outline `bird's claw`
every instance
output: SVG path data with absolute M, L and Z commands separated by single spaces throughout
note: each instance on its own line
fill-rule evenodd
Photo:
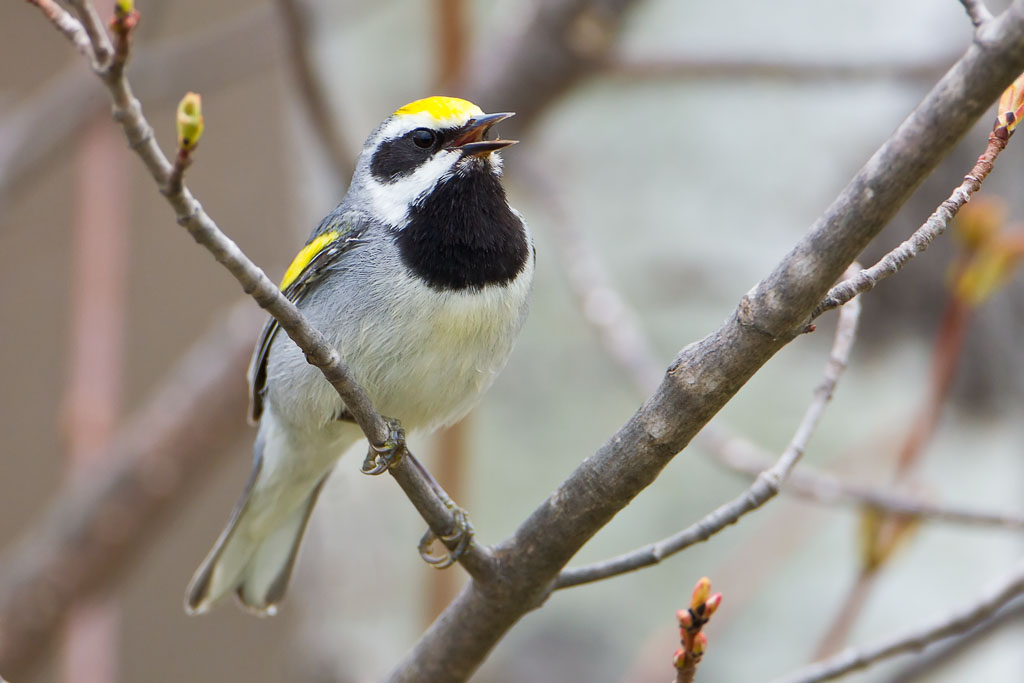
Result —
M 389 434 L 381 445 L 370 444 L 367 455 L 361 467 L 363 473 L 369 475 L 379 475 L 387 471 L 401 460 L 406 451 L 405 433 L 399 422 L 394 419 L 386 418 Z
M 467 549 L 474 535 L 475 531 L 465 510 L 452 505 L 454 524 L 450 533 L 439 536 L 429 528 L 419 542 L 418 549 L 421 557 L 425 562 L 438 569 L 443 569 L 451 566 L 457 562 Z M 431 547 L 436 540 L 440 540 L 447 550 L 444 554 L 438 555 L 431 554 Z

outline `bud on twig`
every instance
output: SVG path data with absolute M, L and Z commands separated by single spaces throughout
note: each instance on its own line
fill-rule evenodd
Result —
M 996 129 L 998 135 L 1001 128 L 1005 129 L 1005 136 L 1008 137 L 1015 129 L 1024 115 L 1024 74 L 1022 74 L 1005 90 L 1000 99 L 997 112 Z
M 196 147 L 203 133 L 204 123 L 201 108 L 201 95 L 189 91 L 180 101 L 177 111 L 177 133 L 178 147 L 180 151 L 190 152 Z
M 705 634 L 702 632 L 697 634 L 693 640 L 693 643 L 691 651 L 691 656 L 695 662 L 699 660 L 706 651 L 707 643 L 707 639 Z
M 689 609 L 677 611 L 676 617 L 680 627 L 681 647 L 673 654 L 673 665 L 677 670 L 677 681 L 692 681 L 698 664 L 706 649 L 707 639 L 702 629 L 719 607 L 722 601 L 721 593 L 711 594 L 711 581 L 706 577 L 702 577 L 696 584 L 692 594 Z
M 706 577 L 702 577 L 697 583 L 692 594 L 690 609 L 699 614 L 703 611 L 704 604 L 710 596 L 711 588 L 711 584 L 710 579 Z
M 711 595 L 705 604 L 705 610 L 704 617 L 709 620 L 710 618 L 718 608 L 722 600 L 722 593 L 716 593 Z

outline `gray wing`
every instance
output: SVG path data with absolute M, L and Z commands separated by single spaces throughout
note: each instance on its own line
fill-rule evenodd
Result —
M 360 237 L 365 226 L 356 215 L 341 213 L 339 208 L 326 217 L 307 242 L 307 246 L 320 236 L 331 231 L 338 231 L 338 236 L 315 253 L 298 277 L 283 290 L 285 297 L 296 304 L 300 303 L 315 284 L 342 258 L 361 242 Z M 277 319 L 269 317 L 258 339 L 247 373 L 250 391 L 249 421 L 254 424 L 258 422 L 262 413 L 266 379 L 266 367 L 269 350 L 279 327 Z

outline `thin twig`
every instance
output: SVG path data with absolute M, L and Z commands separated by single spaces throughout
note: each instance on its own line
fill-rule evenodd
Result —
M 177 215 L 178 222 L 230 272 L 249 295 L 278 321 L 281 327 L 305 354 L 307 361 L 319 369 L 337 392 L 374 449 L 378 451 L 407 452 L 403 437 L 377 412 L 365 391 L 355 380 L 349 368 L 335 348 L 305 318 L 277 287 L 214 222 L 184 184 L 171 188 L 174 167 L 161 150 L 125 75 L 119 71 L 101 75 L 113 101 L 113 117 L 121 126 L 131 147 L 142 160 Z M 405 491 L 416 490 L 421 496 L 410 500 L 433 531 L 443 539 L 459 524 L 455 511 L 433 488 L 415 480 L 421 476 L 419 469 L 398 464 L 389 470 Z M 470 575 L 488 577 L 493 570 L 493 561 L 489 552 L 471 539 L 460 560 Z M 88 16 L 92 6 L 90 0 L 75 0 L 84 6 L 83 13 Z
M 802 465 L 800 469 L 791 473 L 783 485 L 783 493 L 792 494 L 818 503 L 864 505 L 897 515 L 961 524 L 994 526 L 1016 529 L 1024 528 L 1024 515 L 986 512 L 932 503 L 920 497 L 846 481 L 834 475 Z M 715 458 L 733 470 L 756 476 L 770 464 L 771 460 L 767 452 L 743 437 L 725 434 L 720 428 L 699 437 L 699 444 L 709 450 Z
M 972 647 L 993 636 L 996 631 L 1009 627 L 1018 628 L 1024 621 L 1024 599 L 1020 597 L 1013 600 L 989 619 L 971 629 L 932 646 L 911 660 L 900 670 L 884 679 L 885 683 L 919 683 L 936 680 L 942 672 L 947 671 L 953 661 Z
M 81 22 L 53 0 L 28 0 L 39 8 L 47 18 L 75 47 L 81 54 L 89 60 L 91 66 L 95 69 L 99 68 L 99 62 L 97 56 Z
M 782 483 L 802 456 L 846 365 L 854 340 L 860 312 L 860 302 L 855 298 L 841 309 L 833 345 L 826 366 L 823 379 L 814 392 L 814 396 L 790 443 L 772 467 L 760 473 L 754 483 L 743 493 L 679 533 L 629 553 L 607 560 L 582 567 L 564 570 L 555 581 L 554 588 L 559 589 L 600 580 L 659 563 L 663 559 L 710 537 L 772 499 L 779 493 Z
M 84 29 L 95 56 L 94 68 L 100 74 L 108 68 L 114 51 L 103 22 L 93 4 L 88 0 L 68 0 L 69 5 L 74 9 Z
M 991 134 L 985 151 L 978 159 L 970 173 L 964 177 L 963 181 L 910 238 L 884 256 L 877 264 L 834 286 L 813 311 L 810 317 L 812 321 L 824 312 L 842 305 L 858 294 L 871 290 L 882 280 L 896 273 L 910 260 L 927 249 L 931 242 L 944 232 L 961 207 L 968 202 L 973 194 L 979 190 L 983 182 L 992 169 L 996 158 L 1006 146 L 1008 138 Z
M 939 640 L 965 632 L 989 620 L 999 609 L 1019 595 L 1024 594 L 1024 562 L 1019 562 L 1011 572 L 978 597 L 971 600 L 969 604 L 936 620 L 863 648 L 850 648 L 827 660 L 813 664 L 779 679 L 774 683 L 813 683 L 833 679 L 899 654 L 918 651 Z
M 993 15 L 988 9 L 983 0 L 960 0 L 960 1 L 976 29 L 993 19 Z

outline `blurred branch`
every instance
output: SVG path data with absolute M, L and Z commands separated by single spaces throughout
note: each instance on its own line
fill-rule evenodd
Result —
M 91 467 L 88 476 L 67 481 L 44 516 L 27 527 L 20 541 L 6 550 L 0 561 L 0 668 L 9 672 L 23 671 L 41 651 L 73 602 L 111 583 L 147 545 L 160 537 L 154 530 L 180 502 L 180 498 L 216 460 L 214 455 L 225 450 L 246 428 L 243 417 L 248 399 L 243 377 L 251 351 L 252 339 L 263 317 L 249 305 L 225 315 L 225 321 L 213 328 L 170 370 L 164 383 L 119 429 L 103 450 L 104 464 Z
M 73 8 L 91 45 L 94 58 L 92 65 L 94 71 L 103 72 L 110 68 L 114 50 L 102 20 L 99 16 L 93 4 L 88 0 L 67 0 L 68 4 Z M 48 3 L 52 0 L 28 0 L 34 4 L 41 2 Z M 77 45 L 81 38 L 68 38 Z
M 600 256 L 574 217 L 570 216 L 562 200 L 563 190 L 557 178 L 534 159 L 520 160 L 522 173 L 517 178 L 544 207 L 550 218 L 549 222 L 550 232 L 560 266 L 558 270 L 565 276 L 578 308 L 608 355 L 625 373 L 640 396 L 646 396 L 653 390 L 664 371 L 645 332 L 638 321 L 638 317 L 629 304 L 614 286 Z
M 311 55 L 313 40 L 310 34 L 309 10 L 304 0 L 277 0 L 277 5 L 284 29 L 281 34 L 288 54 L 292 75 L 292 81 L 298 92 L 302 107 L 316 136 L 320 148 L 324 154 L 335 177 L 335 185 L 340 188 L 346 187 L 354 171 L 353 158 L 356 150 L 344 136 L 337 117 L 333 114 L 327 93 L 318 74 Z
M 55 0 L 29 0 L 41 10 L 46 17 L 55 27 L 60 32 L 72 43 L 80 54 L 90 61 L 94 68 L 99 64 L 98 57 L 88 36 L 81 22 L 63 9 Z
M 1024 592 L 1024 562 L 1020 562 L 1008 575 L 967 605 L 936 620 L 863 648 L 850 648 L 827 660 L 813 664 L 777 680 L 776 683 L 812 683 L 833 679 L 896 655 L 920 650 L 939 640 L 965 632 L 984 623 L 993 617 L 999 609 Z
M 71 314 L 68 378 L 63 401 L 65 414 L 64 429 L 69 477 L 76 480 L 101 464 L 119 417 L 124 373 L 125 314 L 131 203 L 124 195 L 130 179 L 127 156 L 119 146 L 118 134 L 106 121 L 95 117 L 86 129 L 76 155 L 75 207 L 73 217 L 71 284 L 69 295 Z M 79 600 L 67 617 L 60 656 L 61 678 L 65 683 L 113 683 L 117 678 L 120 611 L 113 596 L 95 597 L 90 600 Z
M 633 55 L 615 55 L 609 59 L 603 75 L 628 83 L 662 80 L 685 81 L 755 80 L 762 82 L 770 80 L 799 83 L 821 81 L 895 81 L 932 82 L 943 74 L 957 56 L 919 63 L 817 63 L 767 58 L 714 58 L 703 56 L 648 57 Z
M 435 0 L 437 47 L 438 74 L 436 80 L 436 91 L 442 93 L 447 92 L 461 82 L 465 70 L 466 52 L 471 40 L 467 28 L 469 21 L 466 10 L 465 0 Z
M 992 14 L 988 9 L 983 0 L 960 0 L 960 1 L 976 29 L 980 27 L 994 18 Z
M 912 660 L 902 669 L 884 679 L 885 683 L 911 683 L 923 681 L 934 681 L 937 673 L 948 666 L 954 659 L 998 630 L 1007 626 L 1019 628 L 1024 621 L 1024 599 L 1018 597 L 987 620 L 966 632 L 951 637 L 946 641 L 934 644 Z
M 615 44 L 625 13 L 638 4 L 637 0 L 546 0 L 534 3 L 513 3 L 509 11 L 519 13 L 503 22 L 510 30 L 486 40 L 480 40 L 464 84 L 468 98 L 487 110 L 514 110 L 517 117 L 502 124 L 502 130 L 513 136 L 532 125 L 547 108 L 579 81 L 603 68 Z
M 852 483 L 830 474 L 802 465 L 800 469 L 793 472 L 783 485 L 783 491 L 818 503 L 864 505 L 902 516 L 925 518 L 932 520 L 973 525 L 999 526 L 1014 529 L 1024 528 L 1024 514 L 991 513 L 936 504 L 898 492 Z M 711 452 L 717 460 L 734 470 L 755 476 L 768 466 L 772 460 L 765 451 L 744 438 L 716 432 L 710 435 L 701 434 L 700 444 Z
M 233 84 L 248 76 L 273 68 L 278 56 L 276 46 L 277 22 L 269 7 L 262 6 L 181 37 L 169 38 L 149 46 L 134 49 L 130 72 L 138 84 L 138 96 L 147 101 L 177 99 L 185 89 L 204 90 L 219 90 L 226 84 Z M 94 83 L 82 77 L 80 61 L 76 60 L 63 71 L 51 79 L 30 98 L 20 104 L 0 122 L 0 206 L 6 197 L 18 195 L 18 186 L 31 179 L 55 152 L 67 149 L 69 140 L 94 116 L 109 113 L 109 104 Z
M 554 583 L 555 590 L 607 578 L 656 564 L 668 557 L 690 546 L 707 539 L 776 496 L 787 476 L 800 459 L 834 392 L 837 382 L 846 366 L 856 333 L 860 310 L 860 300 L 854 300 L 841 309 L 833 345 L 820 383 L 790 443 L 773 466 L 759 474 L 755 482 L 743 493 L 677 534 L 629 553 L 587 566 L 563 570 Z

